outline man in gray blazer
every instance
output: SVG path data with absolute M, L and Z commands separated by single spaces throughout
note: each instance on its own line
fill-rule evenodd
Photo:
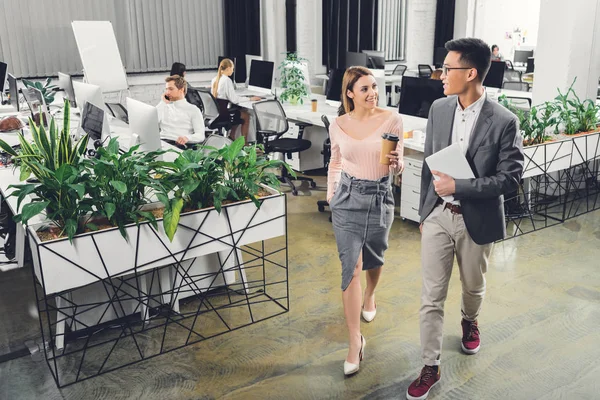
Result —
M 460 146 L 474 174 L 475 179 L 456 179 L 437 171 L 430 171 L 427 164 L 423 163 L 420 199 L 420 209 L 422 242 L 422 293 L 420 315 L 421 349 L 424 366 L 419 377 L 407 389 L 407 399 L 426 399 L 431 388 L 440 380 L 440 363 L 445 302 L 455 254 L 458 262 L 462 286 L 462 352 L 474 355 L 481 348 L 477 320 L 483 301 L 486 286 L 485 275 L 493 242 L 503 238 L 506 233 L 502 195 L 516 191 L 522 175 L 524 156 L 517 118 L 498 103 L 487 98 L 482 83 L 491 63 L 491 51 L 486 43 L 479 39 L 467 38 L 447 42 L 445 46 L 448 51 L 443 67 L 442 79 L 447 97 L 434 102 L 430 108 L 425 141 L 425 158 L 456 142 Z

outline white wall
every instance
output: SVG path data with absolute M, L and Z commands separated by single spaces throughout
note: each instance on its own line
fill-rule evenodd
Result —
M 513 43 L 513 39 L 505 39 L 506 32 L 512 32 L 514 28 L 520 27 L 522 33 L 525 33 L 525 41 L 524 46 L 536 46 L 538 39 L 538 32 L 540 12 L 540 0 L 476 0 L 475 11 L 475 23 L 473 36 L 482 39 L 490 45 L 497 44 L 500 48 L 500 52 L 505 58 L 512 59 L 513 51 L 519 48 Z
M 315 80 L 315 75 L 327 73 L 326 66 L 323 65 L 322 58 L 322 0 L 299 0 L 296 9 L 296 27 L 297 51 L 299 56 L 308 60 L 310 79 L 312 84 L 318 84 L 322 82 Z
M 407 7 L 406 54 L 406 64 L 409 69 L 416 68 L 418 64 L 431 64 L 433 61 L 433 55 L 435 31 L 436 5 L 436 0 L 409 0 Z

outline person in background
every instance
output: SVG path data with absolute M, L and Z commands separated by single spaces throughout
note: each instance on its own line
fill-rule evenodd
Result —
M 443 69 L 435 69 L 437 70 L 433 71 L 430 77 L 430 79 L 437 80 L 441 80 L 442 70 Z
M 185 78 L 186 70 L 186 66 L 182 63 L 178 62 L 174 62 L 171 67 L 170 76 L 178 75 L 179 76 Z
M 349 333 L 349 350 L 344 365 L 344 375 L 350 375 L 358 372 L 366 341 L 361 333 L 360 324 L 361 315 L 366 322 L 372 322 L 376 314 L 375 289 L 379 280 L 384 262 L 384 253 L 388 246 L 388 237 L 394 217 L 394 200 L 391 188 L 390 175 L 399 172 L 402 166 L 403 136 L 402 118 L 399 114 L 378 107 L 378 87 L 372 72 L 364 67 L 351 67 L 344 74 L 342 86 L 342 98 L 345 114 L 333 120 L 330 127 L 331 155 L 328 169 L 327 198 L 332 214 L 332 222 L 342 269 L 341 287 L 345 318 Z M 391 165 L 380 164 L 383 132 L 399 138 L 395 151 L 387 155 Z M 366 270 L 367 284 L 363 297 L 360 278 L 361 270 Z
M 182 146 L 189 144 L 199 143 L 205 140 L 205 127 L 203 117 L 199 108 L 189 103 L 185 98 L 186 82 L 184 78 L 178 75 L 173 75 L 165 79 L 166 85 L 161 102 L 156 106 L 158 113 L 160 130 L 162 139 L 171 140 Z
M 491 50 L 481 39 L 465 38 L 449 41 L 444 45 L 448 52 L 444 61 L 442 78 L 445 98 L 438 99 L 431 105 L 426 131 L 423 159 L 451 145 L 457 146 L 472 169 L 475 179 L 455 179 L 441 171 L 431 170 L 425 161 L 422 168 L 419 213 L 420 217 L 422 286 L 420 316 L 421 357 L 424 365 L 417 379 L 410 384 L 406 394 L 407 400 L 425 400 L 433 386 L 439 382 L 444 322 L 444 307 L 456 255 L 462 288 L 461 319 L 462 337 L 460 347 L 463 353 L 468 355 L 477 354 L 481 345 L 478 320 L 486 291 L 486 272 L 494 241 L 504 238 L 506 231 L 503 196 L 518 189 L 523 170 L 524 159 L 523 148 L 517 117 L 497 102 L 487 99 L 483 82 L 491 64 Z M 462 398 L 471 398 L 466 391 Z
M 503 61 L 503 57 L 499 52 L 499 48 L 498 46 L 494 44 L 491 48 L 492 53 L 491 60 L 494 61 Z
M 238 105 L 243 102 L 261 100 L 260 97 L 253 96 L 248 99 L 240 96 L 235 92 L 235 88 L 231 78 L 230 78 L 234 71 L 234 64 L 230 59 L 224 58 L 219 64 L 217 76 L 211 80 L 211 92 L 215 98 L 224 99 L 235 105 Z M 244 110 L 239 110 L 239 116 L 243 121 L 241 128 L 241 133 L 247 144 L 247 139 L 249 127 L 250 117 L 249 113 Z

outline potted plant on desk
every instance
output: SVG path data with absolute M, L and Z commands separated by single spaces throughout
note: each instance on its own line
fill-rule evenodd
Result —
M 280 82 L 281 86 L 284 90 L 279 97 L 283 101 L 289 101 L 292 105 L 296 105 L 299 101 L 303 105 L 303 99 L 307 97 L 308 93 L 306 85 L 307 79 L 304 75 L 303 69 L 303 61 L 307 61 L 305 59 L 298 57 L 297 53 L 293 52 L 288 52 L 285 60 L 279 65 L 278 69 L 280 73 Z

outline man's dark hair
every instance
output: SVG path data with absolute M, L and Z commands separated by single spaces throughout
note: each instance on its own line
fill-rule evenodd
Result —
M 490 48 L 483 40 L 475 38 L 463 38 L 446 42 L 445 47 L 447 51 L 454 51 L 460 53 L 460 62 L 466 66 L 474 68 L 477 70 L 479 82 L 483 82 L 491 64 L 491 52 Z
M 186 71 L 186 66 L 182 63 L 178 62 L 174 62 L 172 65 L 170 73 L 170 76 L 177 75 L 183 77 L 183 76 Z
M 495 44 L 491 46 L 491 50 L 492 52 L 497 49 L 498 49 L 498 46 Z

